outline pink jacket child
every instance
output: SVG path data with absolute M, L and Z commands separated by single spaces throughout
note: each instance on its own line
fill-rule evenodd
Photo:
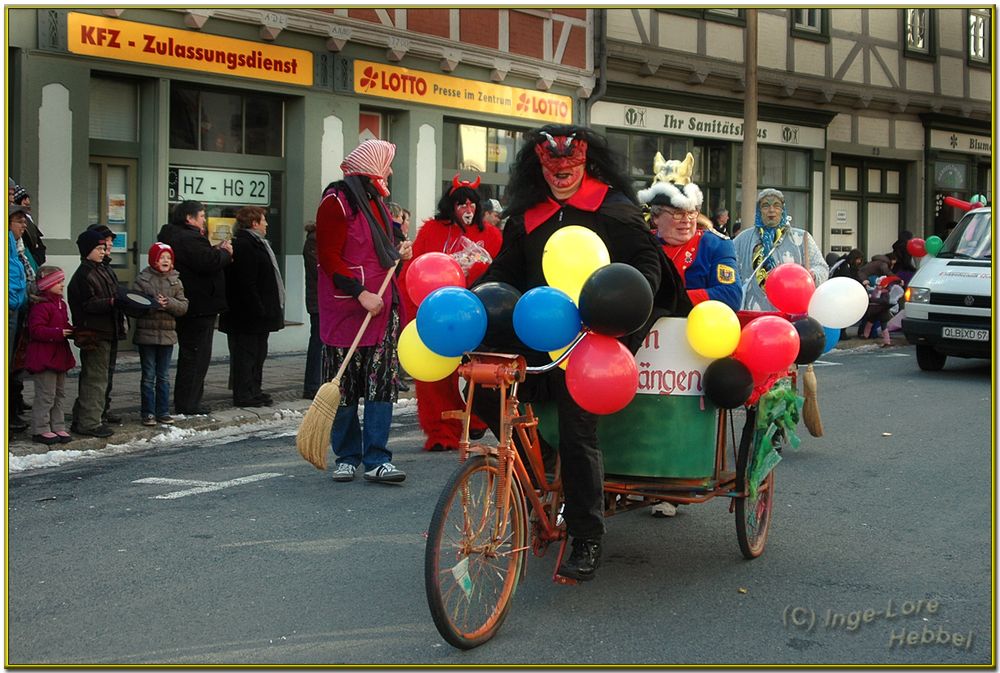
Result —
M 63 404 L 66 373 L 77 365 L 68 341 L 73 329 L 69 321 L 68 307 L 63 298 L 65 275 L 61 269 L 45 265 L 38 270 L 37 287 L 40 295 L 30 309 L 28 319 L 28 342 L 25 354 L 25 369 L 35 376 L 35 396 L 32 411 L 32 441 L 47 445 L 70 442 L 72 438 L 65 428 Z

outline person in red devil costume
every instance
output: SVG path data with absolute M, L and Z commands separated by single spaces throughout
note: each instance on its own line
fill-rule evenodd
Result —
M 404 268 L 400 278 L 405 280 L 410 263 L 421 255 L 431 252 L 441 252 L 454 256 L 466 273 L 466 286 L 470 287 L 487 269 L 489 262 L 500 250 L 503 233 L 495 226 L 482 222 L 482 200 L 477 190 L 480 183 L 479 178 L 472 182 L 460 181 L 457 173 L 440 200 L 434 217 L 424 221 L 413 243 L 413 256 Z M 465 408 L 465 403 L 460 393 L 457 371 L 437 382 L 416 381 L 416 394 L 419 422 L 426 436 L 424 450 L 433 451 L 457 450 L 462 428 L 460 421 L 441 419 L 441 412 Z M 407 322 L 415 318 L 417 307 L 410 298 L 404 284 L 403 293 Z M 486 425 L 475 417 L 469 431 L 472 439 L 480 439 L 485 433 Z M 470 241 L 486 252 L 489 260 L 476 249 L 470 246 Z
M 582 226 L 596 233 L 606 245 L 611 261 L 629 264 L 638 269 L 648 281 L 659 306 L 669 309 L 675 306 L 680 280 L 666 270 L 668 264 L 646 225 L 630 180 L 623 174 L 603 138 L 587 128 L 575 126 L 548 126 L 528 132 L 512 167 L 502 249 L 479 282 L 505 282 L 523 293 L 546 284 L 542 265 L 543 249 L 553 233 L 568 225 Z M 592 580 L 599 564 L 604 530 L 603 489 L 603 457 L 597 442 L 597 416 L 581 408 L 567 391 L 564 371 L 557 367 L 546 373 L 530 377 L 517 391 L 521 402 L 550 400 L 557 405 L 561 475 L 565 496 L 564 516 L 573 549 L 557 570 L 560 575 L 579 580 Z M 474 405 L 477 413 L 497 435 L 499 430 L 498 391 L 484 388 L 477 390 Z M 549 363 L 549 354 L 527 349 L 522 343 L 486 344 L 499 351 L 522 353 L 531 366 Z M 652 323 L 648 322 L 643 328 L 623 338 L 634 354 Z M 543 443 L 543 456 L 553 450 Z

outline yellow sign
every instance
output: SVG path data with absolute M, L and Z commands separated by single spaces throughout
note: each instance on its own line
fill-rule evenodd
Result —
M 207 236 L 214 246 L 215 245 L 225 240 L 231 240 L 236 219 L 233 217 L 208 217 L 206 222 Z
M 161 66 L 310 86 L 313 82 L 313 64 L 311 52 L 153 25 L 124 21 L 100 16 L 71 12 L 68 16 L 68 49 L 72 53 Z
M 570 97 L 501 85 L 480 82 L 359 60 L 354 61 L 354 86 L 357 93 L 445 107 L 559 123 L 572 123 L 572 101 Z

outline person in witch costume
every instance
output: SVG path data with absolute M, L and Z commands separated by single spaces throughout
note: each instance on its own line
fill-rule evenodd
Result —
M 778 265 L 791 262 L 804 266 L 810 271 L 817 286 L 828 279 L 829 268 L 817 244 L 809 232 L 791 225 L 791 217 L 785 209 L 785 197 L 781 191 L 768 187 L 758 193 L 754 226 L 740 232 L 734 240 L 740 275 L 744 280 L 743 309 L 758 311 L 777 311 L 768 299 L 764 288 L 768 274 Z
M 528 132 L 512 168 L 508 192 L 507 218 L 501 250 L 478 283 L 505 282 L 523 293 L 546 284 L 542 266 L 543 249 L 552 234 L 566 226 L 577 225 L 594 231 L 606 245 L 611 261 L 629 264 L 637 268 L 648 281 L 659 306 L 676 305 L 676 294 L 675 276 L 668 275 L 668 287 L 660 286 L 667 264 L 646 224 L 627 175 L 623 174 L 603 138 L 587 128 L 571 125 L 551 125 Z M 597 415 L 584 411 L 567 391 L 564 371 L 557 367 L 542 375 L 532 376 L 519 388 L 519 399 L 528 403 L 551 399 L 558 408 L 559 452 L 565 496 L 564 518 L 572 541 L 571 552 L 558 569 L 559 575 L 579 580 L 591 580 L 599 566 L 605 529 L 603 506 L 603 457 L 597 441 Z M 476 392 L 474 408 L 494 433 L 499 434 L 499 392 L 484 388 Z M 522 353 L 533 367 L 550 362 L 549 354 L 527 349 L 522 343 L 489 344 L 498 351 Z M 635 353 L 652 322 L 623 339 Z M 543 455 L 553 451 L 543 443 Z
M 384 200 L 389 194 L 387 182 L 395 152 L 395 144 L 373 138 L 363 142 L 341 162 L 344 178 L 326 187 L 316 214 L 316 242 L 319 267 L 317 281 L 321 338 L 323 342 L 323 381 L 333 380 L 367 314 L 373 315 L 340 381 L 342 394 L 329 437 L 337 462 L 332 478 L 338 482 L 352 481 L 362 464 L 365 480 L 377 482 L 402 482 L 407 474 L 393 465 L 388 443 L 393 408 L 398 396 L 395 380 L 398 369 L 397 343 L 400 329 L 400 297 L 394 279 L 381 297 L 378 293 L 380 286 L 402 255 L 393 241 L 391 217 Z M 359 400 L 365 399 L 363 426 L 358 416 Z
M 671 261 L 683 280 L 688 297 L 693 305 L 709 300 L 721 301 L 737 312 L 740 308 L 742 297 L 734 246 L 729 238 L 713 228 L 699 228 L 696 223 L 703 200 L 703 195 L 698 185 L 691 181 L 695 159 L 690 152 L 684 161 L 665 161 L 658 152 L 653 163 L 657 175 L 650 187 L 638 193 L 639 202 L 649 205 L 652 224 L 666 257 Z
M 479 178 L 472 182 L 460 181 L 457 173 L 439 201 L 435 216 L 423 222 L 413 244 L 413 256 L 401 274 L 404 284 L 409 264 L 421 256 L 431 252 L 441 252 L 456 257 L 466 275 L 466 286 L 470 287 L 486 270 L 489 263 L 486 258 L 469 246 L 470 242 L 485 251 L 491 259 L 497 255 L 501 247 L 502 233 L 497 227 L 483 222 L 482 200 L 477 190 L 480 182 Z M 441 419 L 442 412 L 466 407 L 459 390 L 458 373 L 454 372 L 449 376 L 434 382 L 416 381 L 416 396 L 419 422 L 425 434 L 424 450 L 431 451 L 457 450 L 462 428 L 461 421 Z M 470 427 L 470 437 L 478 440 L 485 434 L 486 424 L 474 417 Z M 407 293 L 404 286 L 403 293 L 407 322 L 415 318 L 417 307 Z

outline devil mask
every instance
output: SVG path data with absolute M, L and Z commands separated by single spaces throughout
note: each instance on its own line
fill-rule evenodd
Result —
M 543 176 L 556 199 L 563 200 L 572 196 L 579 188 L 584 176 L 586 163 L 587 141 L 576 138 L 574 134 L 554 137 L 543 131 L 543 139 L 533 148 L 541 163 Z

